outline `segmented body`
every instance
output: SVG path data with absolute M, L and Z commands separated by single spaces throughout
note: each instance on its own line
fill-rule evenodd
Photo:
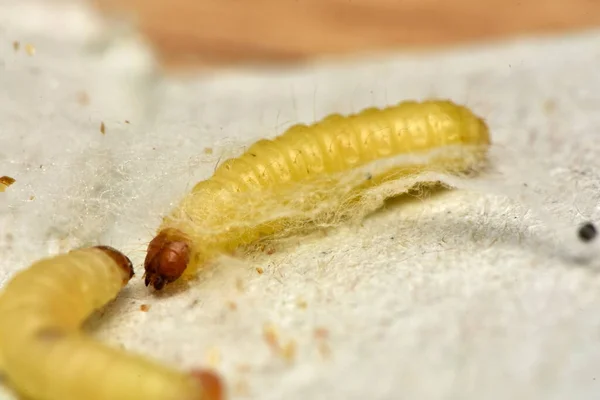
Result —
M 0 300 L 0 365 L 10 384 L 20 393 L 30 400 L 199 400 L 220 398 L 208 396 L 196 378 L 152 362 L 143 357 L 107 347 L 83 334 L 80 330 L 81 324 L 95 311 L 116 297 L 133 275 L 133 270 L 130 261 L 116 250 L 106 247 L 94 247 L 75 251 L 36 262 L 30 267 L 17 273 L 2 290 Z
M 484 158 L 490 142 L 488 129 L 484 121 L 476 116 L 468 109 L 448 101 L 432 101 L 418 102 L 409 101 L 384 109 L 370 108 L 346 117 L 335 113 L 310 126 L 297 124 L 273 140 L 260 140 L 239 157 L 228 160 L 219 166 L 211 178 L 198 183 L 177 208 L 163 221 L 156 240 L 150 245 L 146 261 L 146 284 L 153 283 L 153 277 L 158 277 L 159 288 L 178 277 L 178 266 L 190 272 L 218 253 L 231 250 L 277 232 L 295 222 L 287 218 L 269 220 L 258 218 L 256 213 L 264 213 L 270 210 L 250 209 L 240 212 L 245 207 L 244 196 L 248 199 L 259 197 L 272 200 L 280 198 L 282 203 L 287 202 L 302 185 L 309 188 L 303 208 L 317 207 L 320 202 L 344 204 L 350 197 L 356 198 L 362 191 L 390 180 L 427 170 L 449 172 L 468 169 Z M 344 174 L 364 167 L 374 162 L 404 154 L 419 154 L 451 147 L 463 147 L 468 156 L 445 156 L 443 151 L 425 164 L 395 165 L 357 184 L 342 197 L 334 188 L 344 181 Z M 162 251 L 171 254 L 173 262 L 166 267 L 162 267 L 156 256 Z M 186 251 L 171 251 L 168 244 L 174 242 L 185 243 Z M 249 221 L 267 221 L 263 223 L 243 223 L 244 218 Z M 237 225 L 226 224 L 233 220 L 239 220 Z M 161 276 L 162 269 L 168 272 Z

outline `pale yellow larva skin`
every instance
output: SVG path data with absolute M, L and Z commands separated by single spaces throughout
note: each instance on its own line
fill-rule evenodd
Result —
M 260 140 L 239 157 L 228 160 L 221 164 L 210 179 L 198 183 L 175 210 L 163 222 L 158 231 L 173 231 L 188 237 L 192 248 L 192 258 L 185 273 L 192 273 L 207 260 L 219 253 L 231 250 L 277 232 L 285 227 L 290 221 L 272 221 L 268 224 L 225 231 L 219 234 L 199 235 L 197 226 L 206 226 L 218 232 L 218 225 L 237 215 L 236 208 L 244 208 L 243 200 L 236 204 L 227 204 L 227 201 L 215 202 L 214 198 L 225 199 L 229 193 L 245 193 L 257 197 L 268 191 L 271 200 L 287 191 L 293 191 L 293 183 L 318 181 L 330 187 L 336 186 L 336 176 L 382 159 L 407 154 L 413 154 L 454 146 L 463 146 L 471 152 L 467 157 L 451 158 L 437 157 L 429 165 L 397 166 L 386 171 L 355 188 L 357 194 L 373 186 L 403 175 L 415 174 L 426 169 L 446 172 L 467 170 L 485 158 L 491 140 L 486 123 L 466 108 L 449 101 L 428 101 L 422 102 L 406 101 L 395 106 L 382 109 L 370 108 L 346 117 L 335 113 L 312 125 L 295 125 L 274 140 Z M 324 199 L 315 197 L 309 207 Z M 211 209 L 201 209 L 211 203 Z
M 125 270 L 103 251 L 96 248 L 87 248 L 42 260 L 19 272 L 6 284 L 0 295 L 0 365 L 10 385 L 30 400 L 206 400 L 201 389 L 190 376 L 152 362 L 143 357 L 108 347 L 86 336 L 80 331 L 81 325 L 93 312 L 115 298 L 130 278 Z

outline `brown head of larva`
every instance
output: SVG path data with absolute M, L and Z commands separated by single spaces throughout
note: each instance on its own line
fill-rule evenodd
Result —
M 174 281 L 180 277 L 187 267 L 190 257 L 190 247 L 187 240 L 183 239 L 183 235 L 178 235 L 171 232 L 161 231 L 149 244 L 144 264 L 145 271 L 144 278 L 146 286 L 152 285 L 157 290 L 161 290 L 165 285 Z
M 224 389 L 224 385 L 221 378 L 215 373 L 211 371 L 205 370 L 192 370 L 190 374 L 194 380 L 196 380 L 201 387 L 203 395 L 202 399 L 211 400 L 223 400 L 225 397 Z
M 119 267 L 123 270 L 125 278 L 123 284 L 127 283 L 134 275 L 134 271 L 132 263 L 129 258 L 119 251 L 109 246 L 99 245 L 94 248 L 104 251 L 108 256 L 112 258 Z

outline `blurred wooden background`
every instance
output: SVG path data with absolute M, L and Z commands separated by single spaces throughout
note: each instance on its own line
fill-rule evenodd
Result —
M 133 17 L 140 28 L 155 46 L 166 67 L 182 67 L 247 63 L 298 62 L 316 57 L 355 54 L 363 52 L 452 45 L 515 37 L 523 35 L 568 32 L 600 26 L 600 0 L 89 0 L 108 14 Z

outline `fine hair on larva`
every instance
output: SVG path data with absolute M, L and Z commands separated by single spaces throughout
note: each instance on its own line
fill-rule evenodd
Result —
M 15 274 L 3 287 L 0 298 L 0 369 L 10 385 L 20 394 L 31 400 L 219 400 L 224 396 L 219 376 L 207 370 L 200 370 L 187 373 L 177 371 L 139 355 L 106 346 L 84 334 L 80 326 L 91 314 L 115 298 L 133 276 L 133 268 L 129 259 L 117 250 L 104 245 L 76 250 L 41 260 Z
M 274 240 L 318 228 L 323 228 L 360 220 L 383 204 L 385 199 L 419 187 L 428 187 L 439 182 L 422 180 L 421 175 L 434 172 L 465 176 L 475 173 L 485 167 L 490 138 L 486 123 L 466 108 L 449 101 L 433 100 L 424 102 L 406 101 L 388 108 L 370 108 L 349 116 L 333 114 L 312 125 L 296 124 L 273 140 L 260 140 L 248 148 L 244 154 L 221 163 L 212 177 L 197 184 L 164 220 L 156 237 L 150 242 L 145 262 L 145 283 L 159 290 L 185 273 L 189 275 L 217 256 L 266 238 Z

